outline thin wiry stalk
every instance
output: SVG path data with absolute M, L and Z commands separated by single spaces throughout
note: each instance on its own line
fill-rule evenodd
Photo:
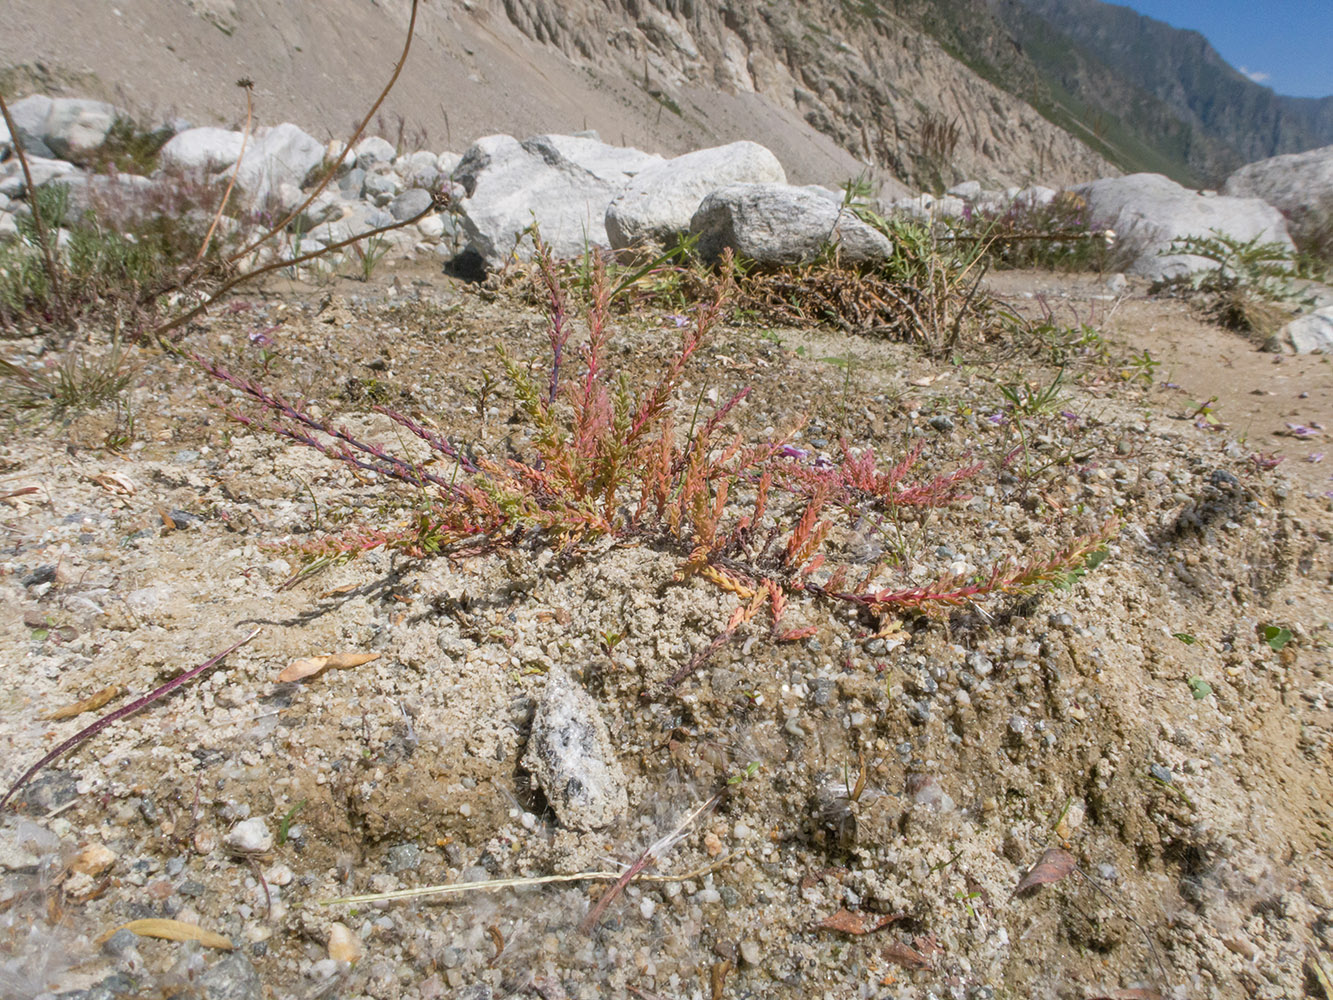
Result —
M 236 161 L 223 196 L 197 252 L 191 270 L 182 283 L 187 283 L 196 272 L 202 262 L 232 194 L 240 171 L 250 136 L 253 117 L 253 85 L 250 80 L 244 79 L 238 82 L 245 92 L 246 100 L 246 117 L 242 132 L 242 138 Z
M 248 635 L 220 653 L 180 675 L 146 695 L 99 719 L 60 744 L 25 771 L 0 800 L 0 811 L 11 799 L 36 773 L 69 750 L 83 743 L 113 723 L 134 714 L 209 670 L 232 652 L 251 641 L 262 630 L 256 627 Z
M 411 0 L 410 14 L 403 48 L 388 82 L 344 146 L 343 150 L 305 200 L 293 209 L 281 220 L 258 238 L 232 255 L 229 262 L 235 262 L 265 243 L 278 233 L 283 231 L 289 223 L 314 202 L 332 180 L 337 170 L 353 146 L 359 141 L 370 121 L 395 85 L 407 60 L 414 34 L 419 0 Z
M 60 270 L 49 237 L 48 230 L 42 217 L 34 184 L 23 142 L 2 94 L 0 94 L 0 111 L 12 140 L 13 149 L 18 159 L 24 177 L 29 206 L 33 216 L 34 228 L 43 253 L 45 267 L 60 321 L 64 324 L 69 323 L 70 313 L 62 291 Z

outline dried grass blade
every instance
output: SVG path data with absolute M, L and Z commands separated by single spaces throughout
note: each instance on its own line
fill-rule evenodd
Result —
M 165 918 L 145 918 L 127 923 L 107 932 L 97 940 L 100 944 L 121 930 L 128 930 L 141 937 L 149 937 L 180 942 L 195 941 L 207 947 L 225 950 L 231 950 L 234 946 L 228 938 L 191 923 Z
M 42 717 L 48 721 L 57 721 L 75 717 L 86 712 L 99 709 L 123 692 L 124 688 L 118 685 L 110 685 L 98 691 L 92 695 L 75 703 L 57 709 Z

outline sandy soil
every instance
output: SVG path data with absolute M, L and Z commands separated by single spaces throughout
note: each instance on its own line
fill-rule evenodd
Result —
M 143 996 L 195 987 L 206 996 L 540 997 L 1317 997 L 1310 962 L 1333 946 L 1331 585 L 1329 464 L 1312 461 L 1328 433 L 1282 437 L 1289 424 L 1333 426 L 1328 358 L 1276 359 L 1137 289 L 1115 301 L 1098 278 L 1018 273 L 993 282 L 1017 308 L 1074 315 L 1103 332 L 1080 343 L 1001 339 L 938 363 L 909 346 L 827 331 L 726 325 L 692 371 L 678 401 L 687 420 L 702 389 L 754 388 L 731 421 L 742 436 L 759 439 L 809 416 L 799 443 L 818 454 L 844 435 L 891 460 L 923 441 L 922 478 L 979 459 L 973 499 L 895 525 L 877 544 L 904 583 L 1038 552 L 1115 514 L 1121 520 L 1107 560 L 1068 590 L 898 623 L 871 620 L 806 596 L 787 613 L 813 637 L 779 645 L 755 627 L 671 692 L 662 683 L 723 630 L 737 601 L 701 578 L 672 582 L 682 556 L 655 544 L 600 544 L 572 557 L 529 543 L 497 555 L 410 560 L 377 552 L 292 583 L 304 547 L 357 525 L 402 526 L 410 515 L 398 493 L 317 454 L 226 420 L 227 390 L 168 357 L 143 355 L 130 451 L 103 447 L 117 420 L 100 412 L 60 425 L 11 416 L 0 449 L 0 734 L 4 784 L 93 717 L 48 722 L 43 715 L 114 684 L 120 706 L 260 627 L 260 635 L 203 678 L 47 767 L 0 819 L 0 997 L 105 987 Z M 401 443 L 378 400 L 497 453 L 525 444 L 512 392 L 485 388 L 500 371 L 494 344 L 542 372 L 545 319 L 519 286 L 488 292 L 408 267 L 385 270 L 374 285 L 286 286 L 252 293 L 190 332 L 187 345 L 321 408 L 369 439 Z M 618 824 L 584 835 L 562 826 L 520 764 L 547 669 L 568 666 L 598 703 L 625 771 L 630 810 Z M 333 897 L 433 884 L 622 869 L 718 792 L 654 871 L 673 880 L 632 884 L 590 934 L 579 926 L 606 883 L 578 882 L 380 903 L 326 905 Z M 618 362 L 642 385 L 677 336 L 673 309 L 642 307 L 618 318 Z M 228 936 L 236 952 L 122 935 L 99 947 L 99 935 L 144 917 L 173 917 Z M 1051 384 L 1063 361 L 1059 406 L 1017 429 L 998 387 Z M 342 651 L 379 652 L 376 661 L 291 684 L 275 679 L 293 658 Z M 1068 848 L 1080 871 L 1031 894 L 1012 895 L 1022 875 L 1052 847 Z M 242 820 L 261 819 L 274 841 L 257 857 L 226 846 Z M 886 925 L 862 936 L 819 927 L 842 908 Z M 1130 363 L 1145 348 L 1161 365 L 1148 381 Z M 269 329 L 273 354 L 262 358 L 249 336 Z M 1212 394 L 1219 428 L 1193 413 Z M 1264 640 L 1270 625 L 1292 633 L 1285 645 Z

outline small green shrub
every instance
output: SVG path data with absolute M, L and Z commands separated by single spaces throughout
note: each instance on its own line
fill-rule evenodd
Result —
M 107 353 L 97 356 L 79 347 L 72 347 L 41 365 L 29 367 L 0 358 L 0 402 L 17 409 L 35 409 L 49 406 L 56 417 L 99 409 L 109 404 L 121 404 L 124 394 L 132 385 L 136 372 L 120 345 L 114 343 Z
M 1244 241 L 1213 229 L 1211 236 L 1203 237 L 1193 236 L 1174 241 L 1161 255 L 1185 254 L 1205 258 L 1217 266 L 1161 282 L 1153 287 L 1156 292 L 1173 292 L 1200 299 L 1204 313 L 1223 327 L 1262 338 L 1273 334 L 1290 316 L 1290 304 L 1300 301 L 1303 294 L 1292 285 L 1296 272 L 1296 256 L 1285 244 L 1262 241 L 1257 237 Z

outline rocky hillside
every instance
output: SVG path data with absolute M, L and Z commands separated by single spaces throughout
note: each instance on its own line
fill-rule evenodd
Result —
M 883 6 L 818 0 L 802 4 L 747 1 L 720 6 L 671 1 L 438 0 L 424 5 L 409 64 L 384 111 L 389 133 L 400 119 L 410 141 L 460 151 L 482 134 L 596 130 L 607 140 L 667 155 L 744 137 L 775 150 L 793 181 L 839 182 L 873 166 L 880 177 L 935 188 L 969 177 L 997 184 L 1077 182 L 1113 171 L 1101 156 L 1020 100 L 960 64 L 937 42 Z M 237 124 L 244 113 L 237 77 L 253 79 L 262 121 L 287 119 L 342 134 L 388 77 L 407 20 L 408 0 L 329 0 L 318 5 L 273 4 L 254 0 L 154 0 L 92 7 L 78 0 L 10 0 L 0 12 L 0 82 L 11 95 L 32 90 L 105 98 L 158 115 L 178 112 L 199 124 Z
M 1317 99 L 1282 96 L 1254 82 L 1229 65 L 1198 32 L 1177 29 L 1124 7 L 1094 0 L 998 0 L 989 4 L 1047 85 L 1051 109 L 1080 121 L 1095 132 L 1091 142 L 1124 168 L 1155 167 L 1153 155 L 1169 161 L 1165 170 L 1184 182 L 1217 183 L 1240 164 L 1333 143 L 1333 97 Z

